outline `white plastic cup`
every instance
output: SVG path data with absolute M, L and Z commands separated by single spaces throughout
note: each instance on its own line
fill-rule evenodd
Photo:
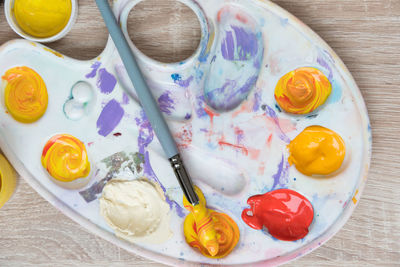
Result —
M 71 10 L 71 15 L 67 24 L 60 32 L 53 36 L 42 38 L 35 37 L 28 34 L 23 31 L 18 24 L 12 11 L 14 4 L 14 0 L 5 0 L 4 9 L 7 21 L 11 28 L 20 36 L 26 39 L 31 41 L 44 43 L 53 42 L 58 40 L 64 37 L 72 28 L 76 20 L 78 12 L 78 7 L 77 0 L 71 0 L 72 9 Z

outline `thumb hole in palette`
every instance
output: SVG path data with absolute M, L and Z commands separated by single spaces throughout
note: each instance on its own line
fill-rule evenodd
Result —
M 161 1 L 153 0 L 147 0 L 137 4 L 130 12 L 127 25 L 129 35 L 132 41 L 139 50 L 146 55 L 155 60 L 166 63 L 178 62 L 188 58 L 193 54 L 199 45 L 201 35 L 200 24 L 196 15 L 191 8 L 180 2 L 175 0 L 165 0 Z M 164 14 L 170 14 L 168 17 Z M 163 23 L 159 22 L 163 19 Z

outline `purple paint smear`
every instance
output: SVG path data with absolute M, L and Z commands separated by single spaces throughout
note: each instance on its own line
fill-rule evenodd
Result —
M 333 76 L 333 73 L 331 67 L 329 65 L 322 57 L 318 56 L 317 61 L 317 63 L 321 65 L 322 67 L 326 68 L 329 72 L 328 79 L 331 80 L 332 80 Z
M 182 80 L 182 78 L 180 74 L 176 73 L 175 73 L 171 75 L 171 77 L 173 80 L 175 84 L 177 84 L 182 87 L 187 88 L 190 84 L 193 79 L 193 76 L 191 76 L 185 80 Z
M 165 194 L 166 190 L 162 184 L 157 177 L 151 165 L 149 157 L 149 153 L 146 148 L 151 143 L 154 138 L 154 133 L 150 123 L 147 118 L 143 110 L 141 110 L 139 118 L 135 118 L 136 124 L 139 128 L 139 134 L 137 139 L 139 151 L 144 157 L 144 164 L 143 169 L 144 173 L 148 178 L 153 180 L 159 184 Z M 176 201 L 170 200 L 168 196 L 165 195 L 167 203 L 168 203 L 171 209 L 175 209 L 179 217 L 184 217 L 185 215 L 184 210 Z
M 93 63 L 91 67 L 92 69 L 92 71 L 84 76 L 87 78 L 94 78 L 96 76 L 98 68 L 100 67 L 101 63 L 97 61 Z
M 229 60 L 233 60 L 234 58 L 234 40 L 233 35 L 231 31 L 226 31 L 226 34 L 224 39 L 221 45 L 221 51 L 224 58 Z
M 277 173 L 272 176 L 274 180 L 274 183 L 271 189 L 272 190 L 274 190 L 278 185 L 281 187 L 285 186 L 288 180 L 288 173 L 289 163 L 285 159 L 283 155 L 282 156 L 281 161 L 278 165 L 278 168 Z
M 244 132 L 242 131 L 238 131 L 236 134 L 236 140 L 237 144 L 240 144 L 244 139 Z
M 255 57 L 254 59 L 253 66 L 254 68 L 259 69 L 261 68 L 261 64 L 263 60 L 263 56 L 259 56 L 260 57 Z M 265 54 L 264 53 L 264 48 L 262 48 L 262 50 L 261 55 Z
M 105 94 L 109 94 L 114 90 L 116 83 L 117 82 L 115 77 L 104 68 L 103 68 L 99 70 L 99 76 L 97 82 L 97 86 L 100 90 L 101 92 Z
M 258 109 L 259 111 L 261 100 L 261 94 L 263 94 L 259 91 L 256 91 L 254 95 L 253 111 L 256 112 Z
M 216 58 L 216 56 L 215 54 L 212 58 L 211 62 L 209 63 L 211 63 L 215 62 Z
M 258 49 L 258 43 L 256 34 L 248 31 L 242 27 L 230 25 L 234 32 L 235 38 L 233 37 L 233 31 L 225 31 L 225 37 L 221 44 L 221 48 L 222 56 L 227 60 L 236 60 L 243 61 L 248 60 L 256 56 Z M 235 40 L 236 38 L 236 52 L 235 49 Z
M 217 88 L 207 93 L 206 92 L 207 103 L 212 107 L 217 110 L 231 110 L 239 105 L 247 96 L 250 91 L 257 80 L 258 76 L 255 75 L 248 78 L 246 82 L 242 86 L 237 89 L 237 82 L 234 80 L 227 79 L 223 86 L 221 88 Z
M 266 115 L 271 118 L 272 118 L 278 130 L 278 135 L 281 140 L 287 143 L 290 143 L 290 139 L 289 138 L 282 130 L 280 126 L 278 118 L 275 112 L 272 108 L 267 105 L 266 106 Z
M 169 115 L 171 115 L 173 110 L 174 110 L 174 100 L 170 97 L 171 93 L 170 91 L 166 91 L 158 98 L 158 102 L 160 110 L 166 114 Z
M 120 103 L 126 105 L 129 104 L 129 96 L 124 92 L 123 91 L 122 99 L 122 103 Z
M 103 109 L 97 121 L 98 134 L 103 135 L 101 136 L 106 136 L 112 132 L 114 130 L 121 120 L 124 114 L 124 110 L 120 105 L 115 99 L 111 99 L 106 105 Z
M 196 104 L 195 111 L 198 117 L 199 118 L 204 117 L 208 115 L 204 109 L 205 103 L 205 99 L 203 95 L 199 95 L 201 96 L 196 97 Z

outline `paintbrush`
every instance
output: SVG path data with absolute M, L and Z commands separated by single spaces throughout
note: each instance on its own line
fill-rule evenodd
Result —
M 102 15 L 111 37 L 117 49 L 138 96 L 145 113 L 170 162 L 176 176 L 186 198 L 193 206 L 199 204 L 199 199 L 194 189 L 193 184 L 186 170 L 182 161 L 175 142 L 173 138 L 166 122 L 154 98 L 147 85 L 139 68 L 133 53 L 115 17 L 107 0 L 96 0 L 96 3 Z

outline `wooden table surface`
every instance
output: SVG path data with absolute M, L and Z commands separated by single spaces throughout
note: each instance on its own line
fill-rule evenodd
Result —
M 319 249 L 289 265 L 294 266 L 362 266 L 368 265 L 389 266 L 400 266 L 400 0 L 277 0 L 276 3 L 295 15 L 317 32 L 337 53 L 343 60 L 353 75 L 360 88 L 366 102 L 373 130 L 373 147 L 372 162 L 367 185 L 358 206 L 349 221 L 339 233 Z M 163 266 L 149 260 L 133 255 L 90 233 L 65 216 L 35 192 L 21 177 L 17 189 L 13 197 L 0 211 L 0 266 Z M 198 22 L 188 8 L 171 0 L 147 0 L 134 10 L 129 22 L 131 35 L 138 47 L 150 56 L 163 61 L 177 61 L 190 55 L 197 46 L 199 38 Z M 105 45 L 107 38 L 106 30 L 93 1 L 79 0 L 79 15 L 76 25 L 67 37 L 48 46 L 67 55 L 81 59 L 88 59 L 96 57 Z M 19 37 L 9 28 L 6 22 L 2 4 L 0 4 L 0 45 L 8 40 Z

